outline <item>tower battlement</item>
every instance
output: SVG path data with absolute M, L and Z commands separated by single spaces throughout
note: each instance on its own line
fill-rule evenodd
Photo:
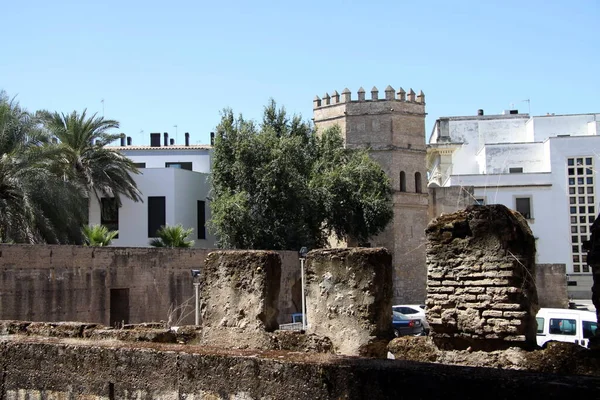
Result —
M 417 94 L 413 91 L 412 87 L 407 93 L 401 86 L 397 92 L 389 84 L 385 89 L 383 98 L 379 98 L 379 91 L 375 86 L 371 90 L 371 98 L 366 100 L 366 91 L 361 87 L 357 92 L 357 99 L 353 101 L 351 92 L 347 87 L 342 91 L 341 96 L 335 89 L 332 94 L 326 93 L 322 97 L 316 96 L 313 101 L 313 109 L 315 109 L 344 103 L 374 101 L 394 101 L 414 103 L 425 105 L 425 96 L 422 90 Z

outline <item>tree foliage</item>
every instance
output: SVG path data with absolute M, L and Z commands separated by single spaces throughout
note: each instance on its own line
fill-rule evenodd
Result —
M 161 227 L 157 232 L 158 237 L 151 240 L 150 245 L 154 247 L 186 248 L 194 247 L 194 240 L 188 240 L 188 238 L 193 232 L 193 228 L 186 229 L 180 224 L 172 226 L 166 225 Z
M 298 249 L 302 246 L 315 247 L 325 246 L 328 236 L 333 234 L 342 239 L 352 238 L 362 242 L 382 231 L 392 218 L 390 181 L 379 165 L 370 159 L 366 151 L 345 149 L 339 128 L 334 127 L 317 135 L 310 125 L 297 116 L 289 118 L 284 108 L 279 108 L 272 100 L 265 108 L 262 122 L 257 124 L 240 116 L 235 117 L 232 110 L 225 109 L 216 131 L 213 172 L 214 200 L 211 204 L 212 216 L 210 226 L 219 238 L 220 247 L 260 249 Z
M 107 132 L 118 126 L 118 122 L 75 112 L 68 115 L 43 111 L 33 114 L 26 111 L 15 101 L 0 90 L 0 241 L 22 243 L 74 243 L 79 244 L 83 242 L 82 226 L 87 223 L 88 203 L 91 192 L 96 196 L 115 196 L 119 202 L 119 195 L 124 195 L 135 200 L 140 200 L 139 192 L 130 174 L 138 172 L 131 160 L 104 147 L 119 136 Z
M 115 239 L 118 234 L 118 231 L 113 231 L 109 230 L 106 226 L 100 225 L 88 225 L 83 227 L 82 231 L 85 241 L 85 245 L 92 246 L 106 246 L 110 245 L 113 239 Z

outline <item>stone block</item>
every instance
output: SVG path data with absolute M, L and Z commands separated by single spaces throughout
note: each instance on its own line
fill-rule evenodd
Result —
M 307 257 L 307 318 L 309 325 L 308 331 L 329 338 L 338 353 L 346 355 L 386 356 L 385 345 L 381 347 L 381 342 L 386 344 L 391 330 L 392 282 L 392 272 L 391 255 L 385 248 L 345 248 L 343 249 L 327 249 L 311 251 Z
M 203 333 L 206 344 L 231 346 L 244 343 L 251 347 L 260 347 L 264 339 L 262 334 L 278 329 L 278 300 L 280 284 L 281 262 L 279 254 L 271 251 L 239 251 L 230 250 L 210 252 L 205 261 L 205 266 L 201 273 L 200 285 Z

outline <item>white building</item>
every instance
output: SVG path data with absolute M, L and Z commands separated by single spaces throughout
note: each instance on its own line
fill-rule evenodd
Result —
M 582 249 L 582 242 L 588 240 L 590 227 L 599 211 L 597 194 L 600 187 L 596 170 L 600 163 L 600 114 L 550 115 L 534 117 L 511 110 L 501 115 L 484 115 L 480 109 L 477 116 L 439 118 L 436 122 L 429 141 L 428 156 L 429 186 L 474 186 L 474 202 L 485 204 L 503 204 L 522 213 L 527 219 L 537 241 L 537 264 L 565 264 L 568 277 L 568 293 L 573 298 L 591 298 L 592 274 L 586 262 L 586 254 Z
M 181 224 L 185 228 L 194 228 L 191 239 L 195 241 L 194 247 L 205 248 L 213 248 L 216 244 L 216 238 L 207 231 L 205 224 L 210 219 L 209 196 L 212 146 L 204 145 L 189 145 L 189 137 L 186 132 L 186 145 L 168 145 L 168 137 L 166 133 L 164 143 L 161 147 L 160 134 L 151 134 L 151 146 L 126 146 L 124 140 L 112 149 L 119 151 L 135 162 L 141 173 L 133 176 L 142 195 L 143 202 L 134 202 L 122 196 L 122 206 L 117 209 L 112 198 L 102 198 L 103 212 L 96 198 L 91 198 L 89 224 L 102 224 L 119 231 L 119 237 L 113 241 L 113 246 L 149 246 L 149 242 L 159 227 L 166 224 L 171 225 Z

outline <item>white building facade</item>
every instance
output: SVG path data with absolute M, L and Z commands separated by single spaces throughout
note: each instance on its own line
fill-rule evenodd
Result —
M 210 218 L 210 179 L 212 146 L 204 145 L 189 145 L 189 140 L 186 135 L 186 145 L 168 145 L 165 137 L 165 146 L 155 140 L 151 146 L 125 146 L 122 140 L 122 146 L 111 147 L 134 161 L 141 173 L 133 177 L 142 195 L 143 202 L 136 202 L 121 196 L 122 206 L 117 209 L 112 198 L 102 198 L 101 205 L 95 197 L 90 200 L 89 224 L 102 224 L 119 231 L 118 238 L 112 241 L 113 246 L 147 247 L 160 226 L 181 224 L 185 228 L 193 228 L 192 239 L 196 248 L 215 248 L 217 239 L 206 229 L 206 223 Z
M 571 298 L 591 298 L 592 274 L 586 262 L 586 253 L 582 248 L 583 242 L 589 239 L 589 228 L 598 214 L 599 188 L 597 169 L 600 164 L 600 114 L 551 115 L 534 117 L 511 110 L 502 115 L 484 115 L 481 109 L 476 116 L 441 118 L 437 120 L 429 141 L 428 154 L 429 187 L 451 186 L 474 187 L 473 202 L 483 204 L 503 204 L 522 213 L 526 217 L 536 239 L 538 264 L 565 264 L 568 278 L 568 293 Z

